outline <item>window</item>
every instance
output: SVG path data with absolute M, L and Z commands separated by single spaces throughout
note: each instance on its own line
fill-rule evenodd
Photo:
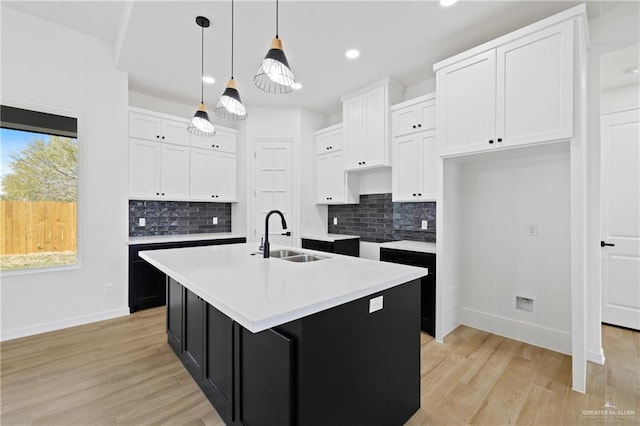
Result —
M 77 119 L 2 105 L 0 117 L 0 231 L 3 236 L 0 247 L 0 270 L 5 271 L 66 266 L 77 263 L 77 205 L 78 171 Z

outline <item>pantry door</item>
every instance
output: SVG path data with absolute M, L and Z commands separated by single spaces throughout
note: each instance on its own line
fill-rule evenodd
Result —
M 631 110 L 602 115 L 601 123 L 602 165 L 601 169 L 602 201 L 601 207 L 602 251 L 602 322 L 640 330 L 640 109 Z
M 254 180 L 253 191 L 254 201 L 252 231 L 254 241 L 259 241 L 264 236 L 265 220 L 266 214 L 272 210 L 280 210 L 284 215 L 289 227 L 286 231 L 282 229 L 281 220 L 277 214 L 271 216 L 269 223 L 269 242 L 291 246 L 293 239 L 292 235 L 287 236 L 282 234 L 292 230 L 293 222 L 293 172 L 292 140 L 258 139 L 255 144 L 256 148 L 254 155 Z

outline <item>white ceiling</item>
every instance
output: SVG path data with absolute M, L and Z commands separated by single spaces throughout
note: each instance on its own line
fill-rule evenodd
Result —
M 461 1 L 452 7 L 442 8 L 437 1 L 330 1 L 280 0 L 280 36 L 291 67 L 303 88 L 291 94 L 275 95 L 262 92 L 254 86 L 252 78 L 275 33 L 275 1 L 235 0 L 235 80 L 244 102 L 249 107 L 260 105 L 301 106 L 328 114 L 340 111 L 340 96 L 361 86 L 389 76 L 405 86 L 433 77 L 432 65 L 438 61 L 580 3 L 572 1 Z M 195 25 L 195 17 L 203 14 L 213 23 L 205 32 L 205 73 L 216 77 L 215 85 L 205 85 L 205 102 L 212 110 L 230 75 L 231 1 L 139 1 L 2 1 L 4 5 L 103 39 L 113 45 L 116 67 L 129 73 L 130 90 L 187 104 L 198 104 L 200 92 L 200 28 Z M 617 2 L 588 2 L 590 19 L 615 8 Z M 350 48 L 358 48 L 362 55 L 356 60 L 347 60 L 343 53 Z

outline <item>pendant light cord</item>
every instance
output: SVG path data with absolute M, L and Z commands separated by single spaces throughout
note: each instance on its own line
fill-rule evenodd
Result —
M 279 10 L 279 5 L 278 0 L 276 0 L 276 39 L 280 38 L 279 37 L 278 34 L 279 32 L 278 23 L 279 25 L 278 20 Z
M 204 26 L 202 26 L 201 29 L 201 103 L 205 103 L 203 101 L 203 88 L 204 84 L 203 80 L 204 74 Z
M 231 79 L 235 78 L 234 77 L 234 0 L 232 0 L 231 3 L 232 20 L 231 25 L 232 34 L 231 35 Z

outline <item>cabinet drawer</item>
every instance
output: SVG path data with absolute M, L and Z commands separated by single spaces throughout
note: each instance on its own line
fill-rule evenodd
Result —
M 237 138 L 235 133 L 218 128 L 214 136 L 210 137 L 191 135 L 191 146 L 193 147 L 206 149 L 226 152 L 233 153 L 237 153 Z

